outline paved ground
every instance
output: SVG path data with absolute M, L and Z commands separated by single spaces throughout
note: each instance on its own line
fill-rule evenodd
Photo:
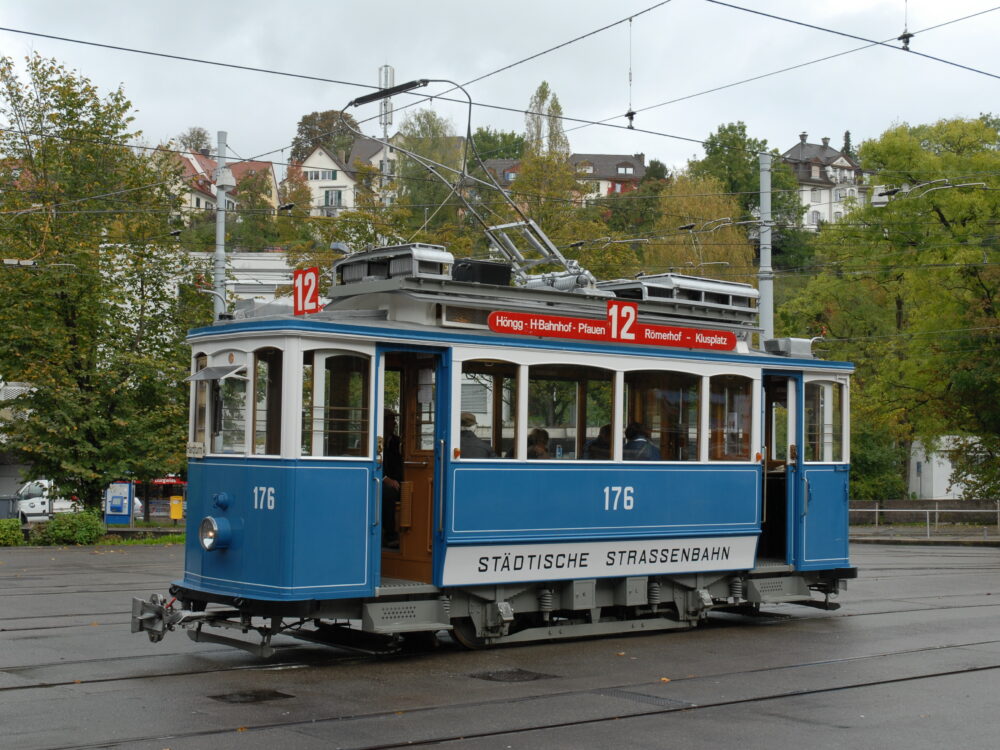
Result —
M 906 748 L 996 748 L 996 697 L 1000 688 L 1000 553 L 993 547 L 925 546 L 862 544 L 851 548 L 861 576 L 841 598 L 843 609 L 833 612 L 778 605 L 755 619 L 723 615 L 693 631 L 529 645 L 476 652 L 462 651 L 445 639 L 439 649 L 380 659 L 283 640 L 277 658 L 264 663 L 238 650 L 192 642 L 177 632 L 158 645 L 128 631 L 129 600 L 164 588 L 181 571 L 180 547 L 0 549 L 0 746 L 6 750 L 137 748 L 142 750 L 378 748 L 446 746 L 460 748 L 713 748 Z

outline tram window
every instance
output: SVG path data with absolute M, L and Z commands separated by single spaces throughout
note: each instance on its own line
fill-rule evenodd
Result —
M 281 403 L 282 351 L 271 348 L 257 350 L 254 359 L 255 394 L 254 413 L 254 432 L 253 453 L 257 455 L 280 455 L 281 445 Z
M 584 447 L 598 438 L 601 428 L 612 423 L 613 407 L 613 380 L 611 371 L 587 367 L 555 365 L 533 366 L 529 370 L 529 401 L 528 405 L 529 433 L 528 458 L 569 459 L 584 458 Z
M 193 427 L 191 437 L 191 441 L 205 445 L 207 434 L 208 405 L 209 393 L 209 381 L 194 381 L 194 404 Z M 195 365 L 193 373 L 207 368 L 207 357 L 203 354 L 198 354 L 194 360 Z
M 317 352 L 305 352 L 303 362 L 303 454 L 317 456 L 368 456 L 369 450 L 370 389 L 369 384 L 370 360 L 368 356 L 352 354 L 324 354 Z
M 211 397 L 212 409 L 212 453 L 220 453 L 241 454 L 245 452 L 246 427 L 246 400 L 247 380 L 242 377 L 231 377 L 221 380 L 213 380 Z
M 648 438 L 658 450 L 661 460 L 678 461 L 695 461 L 699 459 L 700 428 L 699 410 L 701 376 L 676 372 L 644 371 L 627 373 L 625 377 L 627 412 L 626 423 L 640 423 L 648 433 Z M 649 451 L 650 456 L 655 457 L 655 453 Z
M 435 381 L 436 377 L 435 362 L 429 359 L 418 363 L 417 372 L 417 396 L 415 433 L 417 450 L 422 451 L 434 451 L 435 423 Z
M 506 362 L 484 361 L 466 361 L 462 365 L 460 410 L 462 414 L 470 414 L 476 418 L 472 430 L 476 437 L 488 446 L 495 455 L 489 458 L 513 457 L 517 411 L 517 366 Z M 477 453 L 487 452 L 478 449 Z
M 750 448 L 752 421 L 752 379 L 740 376 L 725 375 L 711 377 L 710 382 L 710 411 L 709 416 L 711 436 L 709 458 L 713 460 L 748 460 L 750 456 Z
M 826 382 L 810 382 L 805 384 L 805 447 L 804 460 L 812 462 L 843 461 L 843 384 Z

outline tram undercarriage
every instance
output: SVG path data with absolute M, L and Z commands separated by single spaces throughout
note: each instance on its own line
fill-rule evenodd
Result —
M 287 603 L 214 596 L 174 585 L 170 602 L 155 594 L 149 600 L 133 599 L 132 632 L 145 631 L 153 643 L 161 640 L 167 631 L 184 628 L 192 640 L 238 647 L 265 658 L 274 654 L 271 638 L 278 634 L 307 641 L 372 653 L 390 653 L 412 643 L 426 643 L 444 629 L 461 645 L 474 649 L 504 644 L 695 627 L 714 610 L 756 613 L 761 605 L 790 603 L 835 610 L 840 605 L 831 601 L 857 572 L 852 568 L 798 574 L 777 563 L 745 572 L 580 580 L 440 589 L 430 584 L 400 580 L 385 580 L 372 599 L 309 600 Z M 257 642 L 209 632 L 212 627 L 260 637 Z M 208 604 L 223 605 L 209 610 Z M 813 591 L 824 598 L 812 598 Z

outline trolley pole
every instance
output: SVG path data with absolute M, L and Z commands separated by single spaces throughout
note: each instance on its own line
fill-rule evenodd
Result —
M 227 313 L 226 296 L 226 283 L 225 229 L 227 192 L 236 185 L 231 171 L 226 166 L 227 132 L 218 131 L 217 166 L 214 174 L 216 186 L 216 237 L 214 257 L 213 278 L 214 319 L 219 320 Z
M 760 324 L 763 329 L 761 346 L 763 350 L 763 340 L 774 339 L 774 304 L 771 236 L 772 226 L 771 197 L 771 154 L 759 153 L 760 179 L 760 220 L 759 243 L 760 257 L 758 274 L 760 297 Z

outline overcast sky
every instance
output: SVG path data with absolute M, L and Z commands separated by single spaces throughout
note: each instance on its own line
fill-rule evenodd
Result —
M 864 42 L 698 0 L 674 0 L 646 12 L 656 0 L 624 0 L 614 3 L 585 0 L 464 0 L 327 2 L 245 0 L 235 3 L 98 0 L 0 0 L 0 25 L 23 31 L 375 86 L 379 65 L 393 65 L 397 84 L 415 78 L 441 78 L 465 82 L 634 15 L 632 23 L 624 22 L 469 86 L 474 102 L 524 110 L 538 82 L 547 79 L 569 117 L 626 124 L 622 115 L 630 105 L 636 110 L 864 46 Z M 637 113 L 634 126 L 657 134 L 593 126 L 577 130 L 565 123 L 574 152 L 642 153 L 676 167 L 701 154 L 700 144 L 664 135 L 701 140 L 723 123 L 744 120 L 750 134 L 783 151 L 795 144 L 804 130 L 812 143 L 827 135 L 837 148 L 849 128 L 855 146 L 901 121 L 913 124 L 1000 111 L 1000 79 L 892 49 L 877 46 L 776 75 Z M 106 91 L 121 85 L 137 110 L 137 123 L 150 143 L 162 142 L 193 125 L 228 132 L 231 149 L 244 158 L 266 153 L 281 162 L 303 113 L 341 107 L 367 89 L 343 84 L 311 81 L 124 52 L 0 30 L 1 53 L 18 59 L 34 52 L 61 60 Z M 906 27 L 915 34 L 910 49 L 1000 76 L 1000 10 L 919 34 L 924 29 L 995 7 L 994 0 L 852 0 L 802 2 L 798 0 L 732 0 L 735 4 L 872 40 L 895 39 Z M 472 125 L 523 131 L 523 115 L 477 106 Z M 431 105 L 464 132 L 465 108 L 438 100 Z M 357 110 L 358 120 L 377 114 L 377 104 Z M 397 107 L 414 100 L 405 95 L 394 98 Z M 373 135 L 378 125 L 372 121 L 363 127 Z

